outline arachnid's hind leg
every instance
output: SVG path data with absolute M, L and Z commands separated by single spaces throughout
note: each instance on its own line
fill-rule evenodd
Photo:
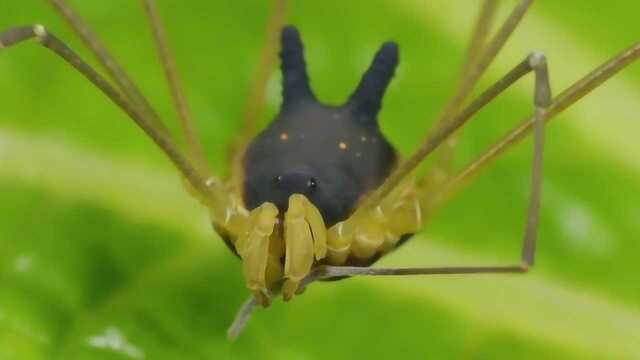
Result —
M 471 40 L 467 48 L 466 58 L 461 72 L 459 80 L 451 100 L 444 108 L 436 121 L 435 126 L 440 126 L 444 125 L 445 115 L 449 113 L 457 113 L 463 104 L 464 99 L 475 85 L 475 83 L 471 77 L 471 71 L 479 60 L 486 47 L 491 26 L 495 18 L 498 2 L 497 0 L 484 0 L 483 4 L 480 9 L 478 16 L 470 37 Z M 458 141 L 461 130 L 451 135 L 444 143 L 435 155 L 437 158 L 435 163 L 423 181 L 428 184 L 430 188 L 436 187 L 446 180 L 451 175 Z
M 474 32 L 468 53 L 468 58 L 462 73 L 462 78 L 453 97 L 436 120 L 434 127 L 435 131 L 446 126 L 460 110 L 482 76 L 504 46 L 532 4 L 533 0 L 523 0 L 516 6 L 500 28 L 487 44 L 484 40 L 497 5 L 494 1 L 487 0 L 481 10 L 476 28 Z M 424 181 L 430 188 L 436 189 L 448 180 L 451 175 L 458 135 L 454 133 L 448 137 L 443 145 L 439 150 L 438 157 L 433 167 L 429 169 Z M 398 177 L 403 173 L 407 174 L 426 157 L 426 142 L 397 172 Z
M 545 123 L 561 112 L 575 103 L 620 71 L 640 58 L 640 42 L 634 44 L 587 75 L 559 94 L 553 101 L 544 117 Z M 431 207 L 435 207 L 453 195 L 471 181 L 482 170 L 504 153 L 520 142 L 533 131 L 535 118 L 534 115 L 524 121 L 495 143 L 474 160 L 462 168 L 448 183 L 445 187 L 439 190 L 435 197 L 436 201 Z
M 133 81 L 113 57 L 99 39 L 86 24 L 64 0 L 49 0 L 49 2 L 60 15 L 64 18 L 109 75 L 121 91 L 124 96 L 141 115 L 149 119 L 150 124 L 168 137 L 169 133 L 166 127 L 148 101 L 142 94 Z
M 329 252 L 328 260 L 331 265 L 343 265 L 350 254 L 360 258 L 369 258 L 379 251 L 385 251 L 383 244 L 394 246 L 402 235 L 415 233 L 422 227 L 424 218 L 431 213 L 433 198 L 427 187 L 430 183 L 423 183 L 421 187 L 414 187 L 412 181 L 408 179 L 396 186 L 394 190 L 373 207 L 362 206 L 347 220 L 337 224 L 329 230 L 328 248 Z M 531 71 L 535 71 L 536 81 L 534 98 L 537 109 L 545 109 L 550 102 L 550 93 L 546 62 L 544 55 L 535 53 L 526 58 L 512 70 L 437 131 L 430 135 L 426 143 L 427 154 L 432 152 L 482 108 L 518 80 Z M 544 117 L 544 112 L 540 110 L 538 117 Z M 358 251 L 364 248 L 367 252 Z
M 176 67 L 174 58 L 169 48 L 164 29 L 160 20 L 155 0 L 142 0 L 144 10 L 149 20 L 151 28 L 159 55 L 171 93 L 176 111 L 179 119 L 187 146 L 187 154 L 198 171 L 205 177 L 210 178 L 213 176 L 213 172 L 208 163 L 193 120 L 191 109 L 186 99 Z
M 45 48 L 53 52 L 86 78 L 113 102 L 124 111 L 165 154 L 189 184 L 195 196 L 210 209 L 213 219 L 225 227 L 230 224 L 242 223 L 243 216 L 235 210 L 234 200 L 223 187 L 214 183 L 207 182 L 180 151 L 167 133 L 157 128 L 149 116 L 143 112 L 122 93 L 115 88 L 105 79 L 85 62 L 70 48 L 41 25 L 12 28 L 0 33 L 0 51 L 4 51 L 8 48 L 31 39 L 35 39 Z
M 276 53 L 278 49 L 278 42 L 279 34 L 286 21 L 288 0 L 272 0 L 272 10 L 268 21 L 264 43 L 261 52 L 258 64 L 252 78 L 247 99 L 244 106 L 243 117 L 243 124 L 241 132 L 229 149 L 229 161 L 231 165 L 230 182 L 233 189 L 236 193 L 240 193 L 242 186 L 243 169 L 242 162 L 246 146 L 257 133 L 260 125 L 260 121 L 264 114 L 266 106 L 266 88 L 268 80 L 276 65 Z
M 463 111 L 461 116 L 455 118 L 453 123 L 458 122 L 462 123 L 483 106 L 527 73 L 533 71 L 535 75 L 534 103 L 535 107 L 534 123 L 535 131 L 534 157 L 532 175 L 532 190 L 520 265 L 501 266 L 442 267 L 435 268 L 414 268 L 396 269 L 353 267 L 341 267 L 329 266 L 318 269 L 306 282 L 312 281 L 318 278 L 327 278 L 344 276 L 367 275 L 400 275 L 423 274 L 497 273 L 512 272 L 526 272 L 534 264 L 535 248 L 537 234 L 541 189 L 544 136 L 544 118 L 551 103 L 551 94 L 546 59 L 542 54 L 535 53 L 529 56 L 502 79 L 483 94 L 470 106 Z M 381 214 L 360 218 L 360 224 L 373 223 Z M 353 235 L 353 242 L 356 242 L 362 231 L 357 227 Z M 329 249 L 332 250 L 334 235 L 329 238 Z M 383 211 L 380 205 L 373 214 L 379 213 Z M 378 237 L 385 233 L 377 230 Z M 389 225 L 382 230 L 390 229 Z M 390 197 L 394 197 L 392 192 Z

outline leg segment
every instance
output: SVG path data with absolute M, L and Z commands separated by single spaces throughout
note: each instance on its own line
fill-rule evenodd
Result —
M 559 94 L 553 101 L 545 115 L 543 116 L 545 123 L 592 91 L 604 82 L 626 67 L 640 58 L 640 43 L 636 43 L 631 46 L 590 73 Z M 439 203 L 452 196 L 467 184 L 482 170 L 504 153 L 520 142 L 534 129 L 535 115 L 524 121 L 501 139 L 492 145 L 476 159 L 468 164 L 452 178 L 446 186 L 437 194 L 436 198 L 440 199 Z
M 486 46 L 487 38 L 496 13 L 498 2 L 497 0 L 485 0 L 481 8 L 475 25 L 472 32 L 471 40 L 467 49 L 467 55 L 465 63 L 461 73 L 459 82 L 453 99 L 459 99 L 464 94 L 469 92 L 468 88 L 474 86 L 469 75 Z M 461 130 L 450 136 L 438 152 L 438 158 L 434 167 L 429 170 L 426 181 L 431 187 L 438 186 L 442 180 L 447 178 L 450 174 L 452 170 L 455 153 Z M 460 109 L 461 101 L 452 101 L 444 108 L 443 113 L 457 113 Z M 444 116 L 440 114 L 439 121 L 435 126 L 443 126 L 443 122 Z
M 211 210 L 213 219 L 222 224 L 226 224 L 231 220 L 227 210 L 233 207 L 232 197 L 221 187 L 214 184 L 207 183 L 177 148 L 168 134 L 157 129 L 149 118 L 142 113 L 124 96 L 85 62 L 65 44 L 52 34 L 48 32 L 43 25 L 35 25 L 31 27 L 20 27 L 10 29 L 0 34 L 0 50 L 34 38 L 44 47 L 50 50 L 72 66 L 99 89 L 113 102 L 125 112 L 152 140 L 167 156 L 185 178 L 193 189 L 200 200 Z
M 441 122 L 442 126 L 437 126 L 432 136 L 428 137 L 418 150 L 411 156 L 399 165 L 397 169 L 393 172 L 381 186 L 363 201 L 361 208 L 370 209 L 374 207 L 378 204 L 397 186 L 414 171 L 423 160 L 428 155 L 435 149 L 433 139 L 437 138 L 438 145 L 449 136 L 451 127 L 449 123 L 454 121 L 458 113 L 451 111 L 447 111 L 442 113 L 436 121 L 436 125 Z M 457 94 L 451 102 L 450 109 L 458 109 L 464 102 L 477 83 L 480 78 L 504 45 L 528 9 L 533 0 L 522 0 L 519 4 L 512 12 L 498 32 L 492 39 L 481 56 L 465 77 L 466 87 Z M 438 137 L 446 133 L 446 137 L 438 138 Z
M 131 79 L 122 68 L 114 59 L 98 38 L 83 21 L 64 0 L 48 0 L 54 8 L 69 24 L 76 33 L 95 56 L 101 65 L 107 72 L 123 93 L 125 98 L 129 101 L 136 110 L 146 117 L 157 132 L 161 132 L 165 135 L 169 135 L 167 128 L 160 119 L 156 112 Z
M 369 209 L 366 204 L 360 206 L 350 218 L 333 226 L 329 231 L 328 245 L 329 249 L 329 263 L 335 265 L 343 264 L 351 249 L 353 243 L 364 237 L 358 233 L 372 233 L 365 229 L 377 226 L 386 229 L 392 224 L 397 229 L 393 237 L 386 240 L 397 239 L 402 235 L 416 232 L 423 224 L 423 218 L 422 213 L 431 213 L 433 207 L 432 203 L 440 201 L 438 196 L 427 196 L 424 188 L 413 191 L 411 178 L 401 183 L 376 206 Z M 455 117 L 431 134 L 426 143 L 426 155 L 430 154 L 440 146 L 448 137 L 467 122 L 481 109 L 518 80 L 531 71 L 535 71 L 536 77 L 536 86 L 535 95 L 536 107 L 547 108 L 540 102 L 543 96 L 550 97 L 546 67 L 546 62 L 543 55 L 534 53 L 526 58 L 511 71 L 482 94 Z M 420 200 L 419 206 L 414 207 L 411 198 Z M 401 210 L 406 214 L 406 218 L 393 214 Z M 390 222 L 386 217 L 398 219 Z M 540 117 L 547 116 L 541 112 Z
M 244 150 L 249 142 L 256 134 L 259 128 L 259 123 L 265 111 L 266 103 L 266 86 L 270 75 L 275 67 L 275 63 L 279 34 L 286 21 L 288 0 L 272 0 L 272 11 L 267 25 L 265 41 L 261 51 L 259 63 L 253 76 L 249 90 L 249 94 L 244 109 L 244 123 L 241 134 L 230 148 L 229 158 L 231 165 L 231 183 L 236 191 L 240 194 L 242 174 L 242 158 L 244 154 Z
M 398 268 L 377 268 L 328 266 L 318 268 L 302 285 L 317 279 L 346 276 L 367 275 L 410 275 L 488 273 L 517 273 L 526 272 L 534 263 L 540 203 L 541 189 L 544 134 L 544 119 L 551 103 L 551 94 L 546 59 L 542 54 L 534 53 L 528 57 L 511 72 L 488 91 L 487 99 L 491 99 L 529 72 L 534 70 L 535 78 L 534 103 L 535 107 L 534 123 L 535 133 L 534 157 L 532 175 L 532 189 L 524 238 L 520 265 L 477 267 Z M 472 106 L 467 110 L 474 114 L 478 109 Z M 484 105 L 490 101 L 486 100 L 478 103 Z M 479 98 L 485 98 L 486 93 Z
M 174 58 L 169 48 L 166 38 L 164 28 L 161 23 L 156 4 L 154 0 L 142 0 L 143 7 L 148 17 L 159 55 L 166 77 L 185 138 L 187 145 L 187 153 L 199 172 L 206 177 L 212 177 L 212 170 L 208 164 L 194 124 L 191 110 L 184 94 L 176 67 Z

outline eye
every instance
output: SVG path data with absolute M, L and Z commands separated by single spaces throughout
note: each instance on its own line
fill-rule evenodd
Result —
M 307 188 L 310 190 L 315 190 L 317 187 L 317 182 L 315 178 L 309 178 L 307 182 Z
M 274 180 L 273 178 L 274 183 L 278 184 L 282 183 L 283 179 L 283 176 L 281 175 L 279 175 L 275 177 L 274 176 Z

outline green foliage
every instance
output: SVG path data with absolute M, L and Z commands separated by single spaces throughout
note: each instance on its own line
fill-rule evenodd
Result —
M 334 358 L 550 358 L 640 358 L 640 267 L 637 260 L 640 249 L 640 122 L 640 68 L 630 68 L 549 125 L 539 261 L 530 275 L 383 279 L 358 279 L 312 286 L 302 297 L 257 313 L 237 343 L 226 342 L 225 331 L 246 294 L 239 264 L 208 226 L 206 212 L 186 195 L 168 162 L 124 115 L 75 72 L 33 43 L 0 52 L 0 269 L 0 359 L 23 359 Z M 332 1 L 294 2 L 290 17 L 304 35 L 312 83 L 320 98 L 337 104 L 347 98 L 380 42 L 394 38 L 401 46 L 401 67 L 385 100 L 381 121 L 386 134 L 405 154 L 415 148 L 452 91 L 477 6 L 461 0 L 418 2 L 409 0 L 356 2 Z M 202 1 L 174 2 L 157 0 L 213 167 L 222 175 L 226 170 L 225 149 L 238 131 L 249 80 L 258 58 L 268 7 L 265 1 Z M 406 266 L 511 262 L 517 260 L 527 201 L 532 142 L 526 141 L 488 170 L 437 215 L 423 234 L 383 261 L 384 265 Z M 574 0 L 536 4 L 482 84 L 489 84 L 532 50 L 543 50 L 549 57 L 553 89 L 557 93 L 638 38 L 636 1 L 607 2 Z M 135 78 L 175 132 L 178 127 L 143 13 L 136 2 L 118 0 L 87 3 L 72 1 Z M 465 163 L 530 112 L 531 84 L 529 79 L 483 111 L 463 133 L 459 164 Z M 44 1 L 4 1 L 0 6 L 0 28 L 42 22 L 89 60 L 94 60 Z M 274 74 L 268 97 L 271 115 L 279 103 L 279 77 Z M 502 16 L 513 4 L 502 4 Z

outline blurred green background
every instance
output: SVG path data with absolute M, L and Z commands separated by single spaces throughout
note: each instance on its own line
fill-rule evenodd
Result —
M 607 359 L 640 358 L 640 66 L 630 68 L 563 114 L 548 127 L 544 192 L 538 263 L 530 275 L 360 279 L 316 285 L 290 303 L 276 302 L 268 311 L 258 311 L 237 343 L 227 343 L 225 331 L 246 294 L 239 264 L 207 224 L 207 213 L 185 194 L 173 169 L 158 151 L 120 111 L 70 68 L 32 42 L 0 53 L 0 359 L 227 359 L 403 358 L 472 359 L 520 358 Z M 300 27 L 305 42 L 313 87 L 321 99 L 336 104 L 347 98 L 381 42 L 392 38 L 401 44 L 401 65 L 385 99 L 380 121 L 388 137 L 404 154 L 415 148 L 452 91 L 478 4 L 462 0 L 379 0 L 350 2 L 328 1 L 293 1 L 290 22 Z M 226 172 L 225 149 L 238 131 L 249 80 L 257 61 L 269 7 L 268 1 L 157 1 L 211 162 L 220 175 Z M 531 149 L 530 139 L 509 153 L 448 204 L 420 236 L 379 264 L 390 266 L 510 263 L 518 259 L 527 203 Z M 637 1 L 574 0 L 536 3 L 483 81 L 485 87 L 534 49 L 547 53 L 554 89 L 556 93 L 639 38 Z M 94 1 L 70 1 L 127 68 L 174 131 L 178 128 L 140 3 L 130 0 Z M 463 164 L 530 113 L 532 79 L 528 79 L 483 111 L 464 133 L 458 162 Z M 44 0 L 0 1 L 0 28 L 42 22 L 95 65 L 95 61 Z M 275 73 L 269 87 L 270 115 L 279 104 L 279 75 Z M 503 19 L 516 1 L 503 1 L 499 19 Z

